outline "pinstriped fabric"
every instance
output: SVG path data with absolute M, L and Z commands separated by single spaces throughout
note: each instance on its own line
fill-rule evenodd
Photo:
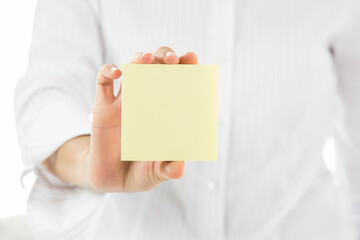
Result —
M 357 216 L 359 216 L 357 164 L 356 160 L 359 155 L 359 95 L 360 87 L 358 83 L 360 56 L 358 23 L 359 7 L 356 2 L 335 0 L 277 0 L 273 1 L 259 0 L 185 0 L 181 1 L 169 0 L 138 1 L 92 0 L 65 1 L 43 0 L 38 3 L 28 70 L 17 86 L 15 108 L 20 143 L 24 162 L 30 168 L 34 168 L 38 177 L 28 201 L 28 222 L 34 239 L 87 239 L 91 240 L 104 239 L 201 239 L 292 240 L 313 239 L 322 240 L 355 239 L 353 231 L 339 193 L 322 161 L 322 145 L 332 130 L 336 103 L 341 103 L 341 111 L 337 118 L 337 139 L 344 170 L 342 179 L 352 191 L 350 195 Z M 147 51 L 163 45 L 169 45 L 180 55 L 187 51 L 196 51 L 201 63 L 219 64 L 218 162 L 187 162 L 184 176 L 179 180 L 166 182 L 150 192 L 126 194 L 122 193 L 102 194 L 73 186 L 53 176 L 39 164 L 65 141 L 78 135 L 91 133 L 88 118 L 93 102 L 96 72 L 104 62 L 112 62 L 120 66 L 136 52 Z M 121 82 L 116 81 L 115 93 Z M 333 49 L 334 56 L 330 54 L 329 48 Z
M 41 165 L 35 170 L 38 177 L 37 181 L 32 190 L 28 207 L 28 219 L 29 227 L 37 239 L 86 239 L 84 233 L 89 231 L 97 211 L 101 211 L 102 203 L 105 199 L 103 195 L 99 193 L 95 193 L 89 190 L 80 189 L 63 182 L 52 175 Z M 71 221 L 75 224 L 67 225 L 66 223 Z M 59 228 L 61 228 L 62 234 L 58 234 Z M 47 228 L 43 227 L 47 224 Z M 82 235 L 84 237 L 78 237 Z

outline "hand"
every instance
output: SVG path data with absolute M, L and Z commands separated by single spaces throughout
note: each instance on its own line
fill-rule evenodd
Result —
M 98 191 L 111 192 L 129 192 L 150 190 L 166 180 L 180 178 L 184 172 L 184 162 L 172 161 L 121 161 L 121 87 L 117 96 L 113 96 L 113 80 L 121 77 L 121 72 L 114 64 L 105 64 L 100 70 L 98 75 L 95 101 L 93 113 L 91 143 L 89 154 L 89 172 L 88 177 L 90 186 Z M 197 57 L 195 53 L 189 52 L 179 58 L 171 48 L 166 47 L 162 47 L 150 53 L 137 53 L 128 63 L 149 64 L 159 63 L 162 64 L 197 64 Z

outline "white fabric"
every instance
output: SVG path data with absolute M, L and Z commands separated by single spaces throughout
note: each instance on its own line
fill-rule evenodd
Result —
M 322 158 L 322 149 L 325 139 L 331 135 L 336 137 L 341 183 L 352 208 L 356 229 L 360 232 L 360 107 L 360 1 L 328 0 L 240 0 L 193 0 L 171 1 L 167 0 L 135 1 L 40 0 L 37 8 L 28 70 L 16 88 L 15 111 L 23 160 L 29 169 L 35 169 L 38 176 L 28 202 L 28 224 L 35 239 L 205 239 L 290 240 L 301 239 L 332 240 L 355 239 L 354 229 L 350 223 L 347 210 L 331 175 L 325 167 Z M 218 162 L 187 162 L 185 174 L 180 180 L 166 182 L 152 191 L 128 194 L 123 193 L 103 194 L 73 186 L 57 179 L 39 164 L 64 142 L 73 137 L 90 133 L 89 115 L 92 108 L 97 70 L 108 61 L 120 66 L 136 52 L 147 51 L 164 45 L 170 46 L 180 54 L 195 50 L 201 63 L 219 64 L 219 115 Z

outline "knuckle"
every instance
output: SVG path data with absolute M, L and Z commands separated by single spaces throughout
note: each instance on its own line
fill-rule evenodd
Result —
M 163 52 L 168 51 L 173 51 L 173 49 L 167 46 L 163 46 L 159 48 L 159 51 L 165 51 Z
M 161 174 L 160 169 L 160 165 L 162 164 L 156 164 L 154 161 L 153 172 L 153 176 L 152 181 L 153 179 L 153 184 L 156 185 L 160 184 L 163 180 L 163 179 L 160 174 Z
M 106 69 L 107 67 L 108 69 L 108 64 L 104 64 L 100 69 L 99 73 L 100 72 L 104 72 Z
M 155 174 L 153 180 L 153 185 L 156 185 L 154 186 L 161 184 L 159 183 L 163 182 L 163 179 L 157 174 Z
M 115 65 L 111 63 L 107 63 L 103 65 L 104 69 L 107 69 Z
M 165 46 L 163 46 L 159 48 L 152 52 L 155 57 L 159 58 L 163 58 L 165 53 L 168 52 L 173 52 L 175 53 L 173 49 L 169 47 Z
M 100 71 L 98 74 L 97 81 L 100 84 L 108 84 L 113 82 L 113 79 L 106 76 L 105 77 L 104 71 Z
M 104 73 L 112 67 L 116 65 L 113 64 L 111 63 L 107 63 L 105 64 L 100 68 L 99 73 Z
M 103 72 L 99 72 L 98 75 L 98 76 L 97 80 L 98 78 L 97 82 L 100 84 L 102 84 L 106 83 L 106 79 L 102 73 Z
M 137 63 L 137 62 L 139 59 L 143 54 L 143 52 L 137 52 L 133 57 L 132 62 Z

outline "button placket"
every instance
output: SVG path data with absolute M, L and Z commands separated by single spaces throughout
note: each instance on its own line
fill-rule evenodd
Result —
M 208 177 L 204 182 L 204 188 L 209 197 L 209 205 L 211 205 L 211 210 L 213 218 L 204 220 L 209 224 L 209 230 L 211 233 L 211 239 L 223 239 L 225 235 L 225 198 L 226 184 L 225 180 L 227 164 L 229 131 L 230 123 L 230 110 L 232 71 L 232 62 L 233 36 L 234 38 L 233 29 L 233 10 L 234 4 L 233 0 L 229 0 L 221 2 L 218 7 L 217 15 L 218 47 L 217 59 L 219 66 L 219 97 L 223 98 L 219 100 L 218 135 L 218 162 L 213 163 L 209 163 L 210 171 Z

